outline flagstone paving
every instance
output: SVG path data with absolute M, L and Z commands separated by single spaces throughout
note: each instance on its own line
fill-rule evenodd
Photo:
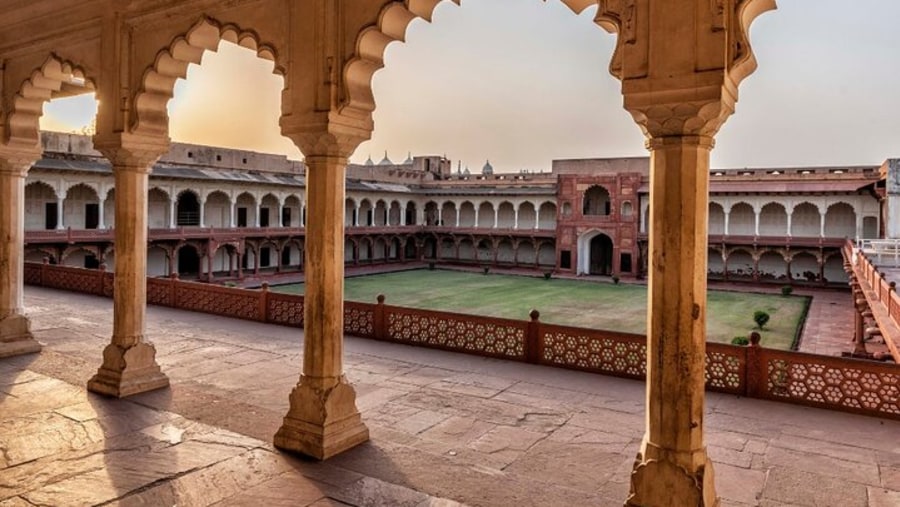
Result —
M 111 328 L 111 300 L 30 287 L 25 298 L 36 336 L 46 346 L 40 354 L 0 360 L 0 506 L 74 505 L 457 506 L 620 506 L 628 492 L 628 478 L 643 430 L 643 382 L 351 338 L 346 339 L 346 371 L 357 390 L 359 405 L 373 440 L 326 462 L 307 461 L 275 450 L 269 443 L 287 410 L 288 393 L 299 377 L 302 331 L 157 307 L 148 310 L 148 334 L 157 347 L 159 360 L 173 387 L 119 401 L 86 393 L 84 386 L 97 367 Z M 711 393 L 707 399 L 707 442 L 715 467 L 717 489 L 724 506 L 900 507 L 900 422 Z

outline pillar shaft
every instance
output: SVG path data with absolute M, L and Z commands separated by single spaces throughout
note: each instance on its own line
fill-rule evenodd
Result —
M 41 351 L 41 346 L 33 337 L 30 330 L 30 323 L 24 312 L 24 207 L 25 203 L 24 192 L 26 174 L 36 156 L 30 157 L 0 158 L 0 218 L 0 357 L 5 357 Z
M 307 194 L 308 218 L 306 226 L 303 371 L 300 381 L 290 396 L 290 409 L 273 441 L 277 447 L 298 452 L 319 459 L 325 459 L 368 440 L 368 430 L 363 424 L 355 403 L 355 392 L 343 375 L 342 363 L 343 349 L 343 298 L 345 183 L 346 156 L 307 156 L 306 190 Z
M 703 441 L 707 249 L 707 230 L 710 138 L 701 136 L 676 136 L 651 140 L 651 170 L 649 248 L 648 331 L 646 417 L 646 431 L 633 475 L 631 505 L 649 506 L 664 505 L 672 498 L 695 499 L 690 505 L 716 505 L 712 468 Z
M 113 332 L 111 343 L 103 350 L 103 362 L 97 373 L 88 383 L 88 389 L 99 394 L 121 397 L 168 386 L 168 378 L 162 374 L 155 360 L 155 348 L 145 337 L 148 200 L 148 180 L 152 165 L 168 148 L 168 140 L 127 139 L 123 137 L 104 141 L 95 141 L 95 145 L 112 162 L 115 181 L 115 245 L 116 259 L 115 266 Z

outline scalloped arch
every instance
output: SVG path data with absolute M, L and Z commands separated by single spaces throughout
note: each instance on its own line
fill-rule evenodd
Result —
M 812 202 L 808 200 L 805 200 L 800 202 L 795 203 L 791 210 L 791 215 L 793 215 L 799 207 L 805 204 L 814 207 L 821 216 L 822 212 L 822 209 L 820 205 L 816 203 Z
M 141 80 L 141 87 L 135 96 L 134 107 L 136 115 L 132 126 L 134 133 L 139 133 L 166 136 L 168 132 L 168 102 L 173 97 L 176 80 L 186 78 L 189 64 L 201 64 L 203 54 L 207 51 L 217 51 L 220 41 L 227 41 L 248 49 L 256 51 L 258 57 L 275 62 L 273 73 L 281 75 L 285 74 L 285 69 L 278 59 L 278 54 L 273 45 L 261 42 L 258 34 L 251 30 L 245 30 L 234 24 L 223 24 L 209 17 L 203 17 L 185 33 L 175 37 L 168 47 L 158 52 L 153 64 L 146 69 Z
M 431 23 L 433 13 L 438 4 L 445 0 L 399 0 L 390 3 L 384 7 L 380 13 L 376 24 L 363 28 L 357 37 L 355 56 L 348 61 L 344 68 L 344 77 L 347 93 L 347 97 L 342 109 L 350 109 L 355 116 L 369 114 L 375 110 L 375 100 L 371 85 L 374 74 L 384 66 L 384 56 L 387 46 L 396 41 L 405 42 L 407 28 L 414 19 L 422 19 Z M 589 7 L 598 4 L 600 0 L 559 0 L 577 15 Z M 461 0 L 447 0 L 458 5 Z
M 8 138 L 10 142 L 40 146 L 40 139 L 39 120 L 43 113 L 43 104 L 53 98 L 54 93 L 59 92 L 65 87 L 72 88 L 82 88 L 87 92 L 95 89 L 94 81 L 88 78 L 84 70 L 71 62 L 51 53 L 41 67 L 34 70 L 28 78 L 23 82 L 14 98 L 8 121 Z

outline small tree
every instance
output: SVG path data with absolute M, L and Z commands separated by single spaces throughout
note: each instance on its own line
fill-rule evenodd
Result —
M 782 296 L 789 296 L 791 295 L 793 290 L 792 286 L 789 285 L 785 285 L 781 287 L 781 292 Z
M 754 321 L 757 325 L 758 329 L 762 330 L 767 322 L 770 320 L 770 316 L 767 312 L 760 310 L 754 311 L 753 318 Z

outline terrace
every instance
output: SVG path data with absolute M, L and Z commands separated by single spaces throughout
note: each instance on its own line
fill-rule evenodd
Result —
M 644 382 L 346 336 L 346 374 L 358 391 L 357 402 L 373 440 L 324 462 L 304 461 L 274 450 L 269 441 L 281 422 L 302 361 L 302 330 L 157 306 L 148 309 L 148 327 L 157 346 L 159 363 L 171 380 L 171 387 L 117 401 L 85 392 L 83 386 L 96 370 L 96 359 L 112 330 L 112 300 L 32 286 L 25 292 L 35 335 L 45 346 L 41 354 L 5 359 L 0 366 L 1 403 L 0 503 L 4 505 L 180 504 L 189 505 L 399 505 L 420 506 L 487 505 L 619 505 L 627 494 L 632 463 L 644 426 Z M 707 441 L 723 506 L 891 506 L 900 503 L 900 452 L 897 421 L 711 392 L 706 403 Z

